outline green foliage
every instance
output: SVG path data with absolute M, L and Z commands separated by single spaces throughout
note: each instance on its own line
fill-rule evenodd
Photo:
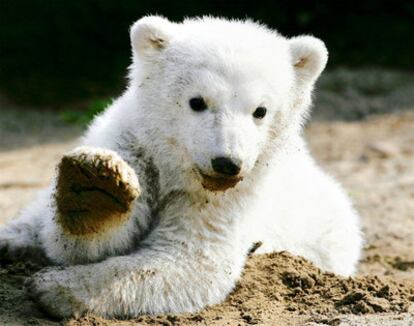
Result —
M 75 125 L 84 126 L 88 125 L 94 118 L 97 115 L 102 112 L 112 103 L 112 99 L 97 99 L 90 102 L 86 109 L 82 111 L 78 110 L 65 110 L 59 113 L 62 120 L 66 123 Z

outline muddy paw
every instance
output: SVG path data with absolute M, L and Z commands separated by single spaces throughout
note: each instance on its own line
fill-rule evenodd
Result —
M 128 218 L 134 200 L 139 196 L 140 190 L 139 184 L 134 170 L 113 151 L 103 149 L 87 147 L 79 147 L 63 157 L 58 167 L 58 173 L 55 196 L 57 209 L 57 217 L 64 230 L 74 235 L 89 235 L 99 233 L 122 223 Z

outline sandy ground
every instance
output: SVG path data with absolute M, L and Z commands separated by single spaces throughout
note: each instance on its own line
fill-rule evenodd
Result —
M 312 150 L 321 164 L 344 184 L 361 214 L 366 240 L 363 258 L 356 280 L 344 280 L 321 272 L 301 259 L 284 254 L 261 256 L 250 259 L 247 265 L 245 275 L 235 291 L 225 303 L 206 309 L 198 314 L 177 316 L 145 317 L 129 321 L 108 321 L 92 316 L 70 321 L 54 321 L 43 315 L 25 295 L 22 283 L 38 267 L 25 263 L 0 266 L 0 325 L 131 325 L 135 324 L 186 325 L 245 325 L 249 324 L 268 325 L 414 325 L 412 301 L 414 297 L 414 183 L 414 110 L 404 112 L 374 116 L 359 122 L 323 121 L 311 123 L 306 131 Z M 21 207 L 34 197 L 36 192 L 47 184 L 62 153 L 74 146 L 80 129 L 62 126 L 51 118 L 34 114 L 29 129 L 18 121 L 12 127 L 0 129 L 0 224 L 12 219 Z M 42 127 L 46 121 L 61 131 L 56 133 Z

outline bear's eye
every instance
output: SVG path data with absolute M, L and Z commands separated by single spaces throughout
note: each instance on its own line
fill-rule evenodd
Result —
M 267 112 L 267 109 L 264 107 L 258 107 L 253 113 L 253 117 L 257 119 L 263 119 L 265 116 Z
M 189 105 L 193 111 L 199 112 L 203 111 L 207 109 L 207 105 L 202 97 L 194 97 L 189 100 Z

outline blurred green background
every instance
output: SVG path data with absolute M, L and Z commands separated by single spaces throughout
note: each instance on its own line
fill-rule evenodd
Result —
M 99 99 L 118 94 L 126 85 L 126 69 L 130 60 L 128 27 L 139 17 L 149 14 L 161 14 L 173 20 L 180 20 L 186 16 L 210 14 L 228 17 L 250 18 L 264 22 L 287 36 L 309 33 L 321 38 L 325 41 L 330 51 L 329 67 L 374 67 L 378 66 L 396 69 L 412 70 L 414 63 L 414 1 L 280 1 L 265 2 L 253 1 L 162 1 L 132 0 L 115 1 L 105 0 L 74 0 L 70 1 L 56 0 L 0 0 L 0 94 L 15 103 L 60 108 L 92 98 Z

